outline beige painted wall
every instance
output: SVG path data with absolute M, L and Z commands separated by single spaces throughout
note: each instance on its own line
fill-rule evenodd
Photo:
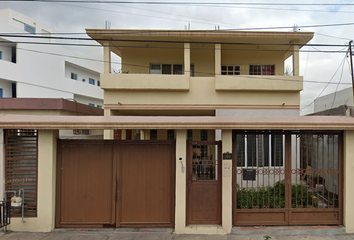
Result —
M 284 75 L 284 52 L 280 51 L 278 52 L 272 51 L 266 52 L 268 51 L 255 51 L 251 49 L 242 51 L 232 50 L 228 49 L 240 49 L 240 46 L 232 45 L 223 46 L 224 49 L 221 50 L 221 65 L 241 65 L 241 75 L 249 75 L 249 64 L 275 64 L 275 75 Z
M 37 218 L 26 218 L 24 223 L 21 222 L 21 218 L 12 218 L 11 223 L 8 228 L 10 230 L 15 231 L 48 232 L 53 230 L 55 225 L 55 207 L 56 175 L 56 140 L 58 137 L 58 131 L 48 130 L 39 130 L 38 137 L 38 173 Z
M 225 232 L 230 233 L 232 228 L 232 160 L 226 160 L 222 159 L 222 226 Z M 222 133 L 222 153 L 228 152 L 232 153 L 232 130 L 222 130 L 221 135 Z
M 150 48 L 143 48 L 139 47 L 135 48 L 123 48 L 122 53 L 122 71 L 129 71 L 129 74 L 136 73 L 145 74 L 149 74 L 150 63 L 169 63 L 184 64 L 184 44 L 149 44 Z M 245 75 L 249 75 L 249 64 L 275 64 L 276 75 L 284 75 L 284 52 L 280 51 L 255 51 L 254 47 L 242 47 L 239 45 L 223 45 L 221 52 L 221 64 L 226 65 L 241 65 L 241 74 Z M 190 63 L 195 65 L 195 77 L 210 77 L 215 75 L 215 44 L 192 44 L 190 46 Z
M 344 186 L 343 190 L 344 194 L 344 199 L 343 204 L 344 202 L 343 217 L 344 224 L 347 233 L 354 233 L 354 207 L 353 203 L 354 195 L 353 187 L 354 177 L 354 147 L 353 149 L 354 141 L 354 131 L 344 131 L 344 155 L 343 159 L 344 167 Z
M 281 106 L 284 102 L 288 105 L 300 105 L 300 92 L 296 91 L 293 92 L 273 91 L 262 92 L 258 91 L 215 91 L 215 77 L 209 77 L 201 78 L 195 77 L 190 79 L 190 91 L 138 91 L 115 90 L 105 91 L 105 95 L 104 104 L 116 104 L 119 102 L 124 105 L 125 104 L 212 104 L 216 105 L 220 104 L 241 105 L 276 105 Z

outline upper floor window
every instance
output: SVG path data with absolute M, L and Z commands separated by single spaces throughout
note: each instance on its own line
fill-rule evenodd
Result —
M 250 65 L 249 68 L 249 75 L 275 75 L 275 65 Z
M 167 74 L 180 75 L 184 74 L 184 69 L 183 64 L 165 64 L 157 63 L 154 63 L 150 64 L 150 74 Z M 190 75 L 193 76 L 194 76 L 194 64 L 191 64 L 190 67 Z
M 97 86 L 101 87 L 100 86 L 100 80 L 97 81 Z
M 179 74 L 179 75 L 183 74 L 183 65 L 181 64 L 168 64 L 152 63 L 154 64 L 150 64 L 150 74 Z
M 0 51 L 0 59 L 2 59 L 2 51 Z
M 222 65 L 221 68 L 221 74 L 224 75 L 240 75 L 240 66 L 238 65 Z
M 24 24 L 24 30 L 29 33 L 34 34 L 36 33 L 36 28 L 27 24 Z
M 91 103 L 88 103 L 89 106 L 95 107 L 95 104 Z
M 95 85 L 95 80 L 91 78 L 89 78 L 89 84 L 94 85 Z
M 77 80 L 78 76 L 76 73 L 71 72 L 71 79 L 76 80 Z

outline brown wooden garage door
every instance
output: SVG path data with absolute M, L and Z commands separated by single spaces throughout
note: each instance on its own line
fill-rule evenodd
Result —
M 161 226 L 172 227 L 174 222 L 174 160 L 174 142 L 161 142 L 157 143 L 153 141 L 147 143 L 137 142 L 133 144 L 129 143 L 121 143 L 118 147 L 119 163 L 117 167 L 118 177 L 118 199 L 119 197 L 117 212 L 117 226 Z
M 58 146 L 57 185 L 56 227 L 124 227 L 135 226 L 148 227 L 152 226 L 167 227 L 174 225 L 174 145 L 174 141 L 124 141 L 60 140 Z

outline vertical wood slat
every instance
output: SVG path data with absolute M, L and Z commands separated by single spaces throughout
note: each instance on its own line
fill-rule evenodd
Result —
M 19 191 L 19 189 L 24 188 L 25 192 L 24 202 L 25 206 L 25 217 L 37 217 L 37 187 L 38 165 L 38 137 L 37 130 L 16 130 L 5 130 L 5 189 L 9 191 Z M 21 216 L 21 208 L 15 208 L 11 207 L 11 216 Z M 8 195 L 8 200 L 14 195 L 10 192 Z

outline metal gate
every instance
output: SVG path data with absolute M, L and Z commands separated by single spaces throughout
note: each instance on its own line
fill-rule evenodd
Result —
M 233 172 L 233 225 L 301 225 L 342 224 L 342 132 L 301 132 L 247 131 L 238 132 L 234 131 L 233 136 L 234 167 Z

